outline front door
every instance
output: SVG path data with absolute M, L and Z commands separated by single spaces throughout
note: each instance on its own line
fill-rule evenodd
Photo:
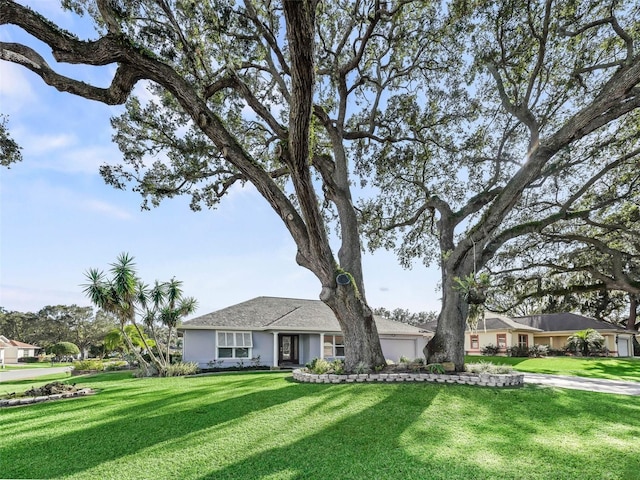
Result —
M 299 364 L 299 336 L 295 335 L 279 334 L 279 365 L 285 364 Z

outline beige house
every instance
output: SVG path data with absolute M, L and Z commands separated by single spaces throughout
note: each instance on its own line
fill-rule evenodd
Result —
M 475 329 L 468 329 L 465 333 L 465 353 L 468 355 L 480 355 L 482 348 L 488 345 L 494 345 L 498 347 L 500 353 L 506 354 L 509 348 L 516 346 L 524 348 L 528 348 L 535 344 L 535 335 L 542 331 L 537 328 L 521 324 L 508 317 L 490 312 L 485 313 L 485 319 L 480 321 Z
M 604 345 L 609 351 L 611 356 L 626 357 L 633 356 L 633 342 L 634 332 L 630 332 L 610 323 L 571 313 L 544 314 L 513 318 L 491 312 L 486 312 L 484 321 L 480 321 L 475 329 L 468 329 L 465 333 L 465 355 L 482 355 L 482 349 L 489 345 L 497 346 L 500 354 L 506 354 L 511 347 L 519 347 L 528 348 L 535 345 L 546 345 L 555 350 L 561 350 L 567 343 L 569 337 L 579 331 L 591 328 L 597 331 L 603 336 L 605 341 Z M 437 323 L 431 322 L 421 326 L 431 331 L 435 331 Z
M 0 364 L 14 364 L 18 363 L 18 359 L 24 357 L 31 357 L 36 356 L 36 352 L 41 349 L 40 347 L 14 340 L 9 339 L 4 336 L 0 335 Z
M 554 349 L 562 349 L 567 343 L 568 338 L 579 330 L 593 329 L 599 332 L 605 339 L 604 345 L 610 352 L 611 356 L 626 357 L 633 356 L 633 337 L 634 333 L 610 323 L 571 313 L 555 313 L 553 314 L 543 314 L 513 318 L 517 322 L 541 330 L 534 335 L 534 345 L 546 345 Z

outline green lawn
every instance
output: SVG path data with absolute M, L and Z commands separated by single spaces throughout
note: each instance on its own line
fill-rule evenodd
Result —
M 36 363 L 28 363 L 20 364 L 20 366 L 12 365 L 7 365 L 2 369 L 0 371 L 7 370 L 20 370 L 32 368 L 44 368 L 61 367 L 70 366 L 74 363 L 62 362 L 58 363 L 42 362 L 38 362 Z
M 496 364 L 504 364 L 513 365 L 516 370 L 524 372 L 565 375 L 633 381 L 640 381 L 640 358 L 592 358 L 570 357 L 525 358 L 493 356 L 468 356 L 464 358 L 466 363 L 484 361 L 489 361 Z
M 640 398 L 529 386 L 516 389 L 497 389 L 441 384 L 296 384 L 287 373 L 226 374 L 188 378 L 136 379 L 124 371 L 68 379 L 100 390 L 95 396 L 1 410 L 3 434 L 0 438 L 0 470 L 4 478 L 153 479 L 573 479 L 639 479 Z M 35 383 L 12 385 L 23 390 Z

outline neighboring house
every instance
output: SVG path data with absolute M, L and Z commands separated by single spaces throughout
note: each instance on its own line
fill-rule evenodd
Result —
M 13 364 L 18 363 L 18 359 L 24 357 L 31 357 L 36 356 L 36 352 L 41 349 L 39 347 L 22 342 L 8 339 L 0 334 L 0 361 L 5 364 Z
M 527 348 L 534 345 L 534 340 L 535 334 L 542 331 L 540 329 L 521 324 L 508 317 L 491 312 L 486 312 L 484 320 L 480 320 L 476 328 L 470 329 L 468 326 L 465 332 L 464 347 L 466 355 L 480 355 L 482 349 L 488 345 L 498 346 L 500 353 L 506 354 L 511 347 L 517 346 Z M 435 331 L 438 322 L 430 322 L 421 326 L 428 330 Z
M 542 330 L 534 336 L 535 345 L 546 345 L 554 349 L 562 349 L 566 344 L 569 336 L 579 331 L 587 329 L 593 329 L 599 332 L 605 339 L 604 346 L 609 349 L 611 355 L 621 357 L 633 356 L 633 333 L 610 323 L 571 313 L 556 313 L 552 314 L 544 314 L 513 318 L 516 322 Z
M 303 365 L 315 358 L 334 359 L 344 357 L 345 353 L 344 339 L 335 315 L 325 304 L 318 300 L 310 300 L 272 297 L 259 297 L 184 322 L 178 329 L 183 338 L 183 362 L 197 362 L 203 368 L 211 362 L 217 362 L 221 366 L 234 366 L 241 362 L 248 366 L 253 358 L 260 357 L 260 364 L 270 366 L 286 366 Z M 431 334 L 416 327 L 376 316 L 375 320 L 385 358 L 396 361 L 403 355 L 411 359 L 423 357 L 422 351 Z

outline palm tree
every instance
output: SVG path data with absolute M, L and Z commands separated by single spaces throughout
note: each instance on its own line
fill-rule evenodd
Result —
M 93 304 L 107 312 L 114 314 L 120 323 L 120 329 L 129 351 L 133 352 L 145 374 L 150 374 L 150 365 L 135 347 L 125 329 L 126 325 L 131 324 L 137 327 L 135 320 L 136 312 L 136 304 L 139 299 L 139 281 L 135 272 L 133 258 L 126 253 L 121 253 L 108 271 L 112 274 L 112 278 L 107 278 L 103 271 L 96 269 L 89 269 L 85 275 L 89 283 L 85 284 L 84 292 L 89 298 Z
M 172 278 L 169 282 L 163 283 L 156 281 L 153 287 L 147 290 L 146 301 L 145 299 L 146 310 L 143 318 L 145 325 L 152 330 L 156 339 L 158 338 L 155 333 L 155 323 L 158 322 L 168 329 L 165 353 L 158 342 L 158 354 L 166 369 L 170 362 L 170 348 L 172 336 L 180 320 L 186 316 L 194 312 L 197 306 L 196 300 L 191 297 L 183 297 L 183 293 L 181 288 L 182 282 Z
M 580 351 L 583 356 L 588 356 L 590 352 L 601 350 L 604 343 L 604 337 L 594 329 L 586 329 L 576 332 L 568 338 L 568 345 L 576 351 Z

